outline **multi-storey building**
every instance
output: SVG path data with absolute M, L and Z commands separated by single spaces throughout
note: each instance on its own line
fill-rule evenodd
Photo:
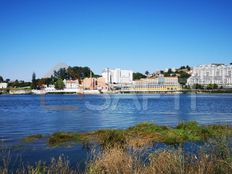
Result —
M 105 78 L 101 77 L 97 78 L 87 78 L 83 79 L 82 84 L 82 88 L 85 90 L 99 90 L 106 91 L 108 90 L 108 86 L 105 81 Z
M 133 71 L 129 70 L 113 69 L 106 68 L 102 73 L 102 77 L 105 78 L 107 84 L 129 84 L 133 82 Z
M 193 68 L 191 77 L 188 79 L 187 84 L 191 86 L 195 84 L 207 85 L 210 84 L 216 84 L 220 86 L 227 87 L 232 87 L 232 65 L 216 64 L 210 64 L 206 65 L 201 65 Z
M 150 92 L 155 91 L 153 92 L 172 91 L 178 91 L 182 89 L 180 83 L 179 85 L 178 78 L 176 77 L 159 77 L 155 78 L 150 78 L 137 80 L 133 82 L 133 84 L 130 89 L 132 91 L 143 92 Z

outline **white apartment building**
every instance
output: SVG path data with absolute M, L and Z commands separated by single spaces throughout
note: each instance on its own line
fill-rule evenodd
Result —
M 201 65 L 193 68 L 191 77 L 188 79 L 187 84 L 191 86 L 195 84 L 207 85 L 210 84 L 216 84 L 220 86 L 227 87 L 232 87 L 232 65 L 216 64 L 210 64 L 206 65 Z
M 0 89 L 7 88 L 8 84 L 6 83 L 0 83 Z
M 111 69 L 107 68 L 105 69 L 104 69 L 102 73 L 102 77 L 104 77 L 107 84 L 125 84 L 132 83 L 133 81 L 133 71 L 129 70 L 122 70 L 118 68 L 116 69 Z

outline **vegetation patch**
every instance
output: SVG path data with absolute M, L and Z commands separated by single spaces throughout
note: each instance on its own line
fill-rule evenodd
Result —
M 200 125 L 196 122 L 193 121 L 189 122 L 183 122 L 179 124 L 175 127 L 160 126 L 152 123 L 141 123 L 124 130 L 115 130 L 111 129 L 101 130 L 90 132 L 84 133 L 62 132 L 58 132 L 53 134 L 48 137 L 48 145 L 55 146 L 70 142 L 93 143 L 97 143 L 104 147 L 124 147 L 128 146 L 135 147 L 142 147 L 154 143 L 162 142 L 168 144 L 175 144 L 177 145 L 187 141 L 205 141 L 211 138 L 216 138 L 222 136 L 227 136 L 227 137 L 232 135 L 232 127 L 227 125 L 210 125 L 206 126 Z M 25 142 L 30 142 L 29 140 L 33 141 L 43 136 L 39 135 L 34 135 L 24 138 L 28 141 Z
M 23 141 L 29 143 L 39 140 L 43 138 L 43 135 L 39 134 L 34 135 L 28 136 L 23 139 Z
M 60 145 L 65 143 L 70 142 L 79 141 L 80 139 L 80 135 L 77 133 L 70 133 L 62 132 L 58 132 L 53 134 L 49 137 L 48 141 L 49 145 L 54 146 Z

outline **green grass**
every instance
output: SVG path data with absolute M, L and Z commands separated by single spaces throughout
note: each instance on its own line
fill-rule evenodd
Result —
M 62 132 L 58 132 L 53 134 L 49 137 L 48 142 L 48 144 L 52 146 L 56 146 L 67 143 L 68 142 L 75 142 L 80 140 L 80 134 L 76 133 Z
M 70 142 L 96 143 L 97 143 L 104 147 L 108 146 L 112 147 L 117 146 L 123 147 L 127 146 L 140 147 L 151 144 L 151 143 L 162 142 L 168 144 L 179 144 L 188 141 L 205 141 L 211 138 L 216 138 L 222 136 L 232 136 L 232 127 L 225 125 L 213 125 L 205 126 L 199 125 L 197 122 L 192 121 L 188 122 L 183 122 L 179 124 L 174 128 L 165 126 L 161 126 L 151 123 L 140 123 L 127 129 L 123 130 L 115 130 L 109 129 L 90 132 L 85 133 L 65 132 L 58 132 L 53 134 L 48 137 L 48 144 L 52 146 L 58 146 L 58 145 Z M 41 136 L 33 135 L 25 138 L 26 142 L 34 141 Z

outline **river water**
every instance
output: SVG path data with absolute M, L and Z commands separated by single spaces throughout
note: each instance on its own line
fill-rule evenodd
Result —
M 22 138 L 29 135 L 36 134 L 50 134 L 59 131 L 71 131 L 84 132 L 106 128 L 126 128 L 140 122 L 151 122 L 164 125 L 174 126 L 180 122 L 194 120 L 202 124 L 227 123 L 232 124 L 232 95 L 228 94 L 215 94 L 189 95 L 185 94 L 165 95 L 154 94 L 152 95 L 144 94 L 136 95 L 128 94 L 126 95 L 36 95 L 0 95 L 0 144 L 10 150 L 15 160 L 18 158 L 24 161 L 34 162 L 40 160 L 48 160 L 52 157 L 58 156 L 62 153 L 81 165 L 86 161 L 86 157 L 87 151 L 80 145 L 68 148 L 64 147 L 52 148 L 47 145 L 45 141 L 40 141 L 24 145 L 22 142 Z

